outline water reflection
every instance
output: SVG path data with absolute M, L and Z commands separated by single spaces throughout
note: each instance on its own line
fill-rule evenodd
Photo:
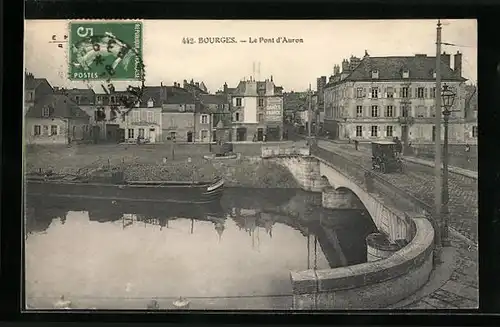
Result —
M 319 208 L 318 196 L 296 190 L 261 190 L 227 189 L 220 204 L 208 206 L 192 205 L 154 205 L 141 203 L 28 197 L 26 212 L 26 291 L 28 297 L 58 297 L 62 294 L 81 297 L 146 297 L 164 296 L 207 297 L 290 294 L 289 270 L 321 269 L 363 262 L 366 257 L 364 239 L 374 227 L 357 211 L 332 211 Z M 325 228 L 321 220 L 328 220 L 330 226 Z

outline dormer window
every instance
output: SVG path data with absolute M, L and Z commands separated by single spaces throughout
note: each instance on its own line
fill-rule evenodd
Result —
M 48 107 L 43 107 L 42 112 L 42 116 L 45 117 L 49 117 L 50 115 L 50 108 Z
M 149 99 L 147 103 L 147 107 L 150 108 L 154 106 L 154 102 L 153 99 Z
M 403 72 L 403 78 L 409 78 L 409 71 L 408 69 L 404 69 Z
M 378 79 L 379 77 L 379 72 L 378 70 L 374 70 L 370 73 L 372 73 L 372 79 Z

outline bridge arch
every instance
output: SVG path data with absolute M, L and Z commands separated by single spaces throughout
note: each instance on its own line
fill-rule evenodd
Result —
M 360 208 L 365 208 L 379 231 L 383 233 L 391 241 L 395 241 L 400 239 L 404 239 L 408 240 L 411 235 L 411 224 L 408 223 L 405 214 L 385 205 L 379 198 L 363 189 L 360 183 L 346 176 L 335 167 L 321 160 L 319 164 L 321 178 L 328 181 L 329 188 L 324 188 L 322 193 L 323 205 L 327 207 L 334 208 L 335 202 L 333 199 L 338 199 L 337 203 L 339 204 L 343 202 L 345 206 L 349 202 L 354 208 L 356 204 Z

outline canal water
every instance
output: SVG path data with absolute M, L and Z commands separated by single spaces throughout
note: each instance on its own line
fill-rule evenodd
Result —
M 119 309 L 144 309 L 151 299 L 156 298 L 160 307 L 170 309 L 174 300 L 181 296 L 191 301 L 190 309 L 291 309 L 291 294 L 290 271 L 336 267 L 366 262 L 365 237 L 375 229 L 366 213 L 358 210 L 328 210 L 321 208 L 321 195 L 287 189 L 251 189 L 227 188 L 219 205 L 206 206 L 170 204 L 158 205 L 135 203 L 118 203 L 106 200 L 86 200 L 26 197 L 25 280 L 26 303 L 35 308 L 51 308 L 62 294 L 78 308 Z

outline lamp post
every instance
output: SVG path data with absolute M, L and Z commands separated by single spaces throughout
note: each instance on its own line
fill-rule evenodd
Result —
M 443 90 L 441 94 L 443 111 L 444 125 L 444 136 L 443 159 L 443 190 L 442 207 L 441 214 L 443 221 L 441 233 L 441 238 L 442 246 L 449 246 L 448 233 L 449 207 L 448 206 L 449 199 L 448 178 L 448 130 L 449 118 L 452 110 L 450 110 L 453 106 L 456 95 L 446 84 L 443 86 Z
M 435 172 L 434 215 L 435 219 L 434 220 L 438 225 L 436 229 L 436 251 L 435 253 L 438 258 L 440 254 L 442 224 L 442 186 L 443 182 L 441 172 L 442 163 L 441 152 L 441 95 L 440 97 L 441 91 L 441 23 L 439 19 L 437 24 L 436 47 L 436 70 L 435 68 L 436 75 L 435 120 Z

